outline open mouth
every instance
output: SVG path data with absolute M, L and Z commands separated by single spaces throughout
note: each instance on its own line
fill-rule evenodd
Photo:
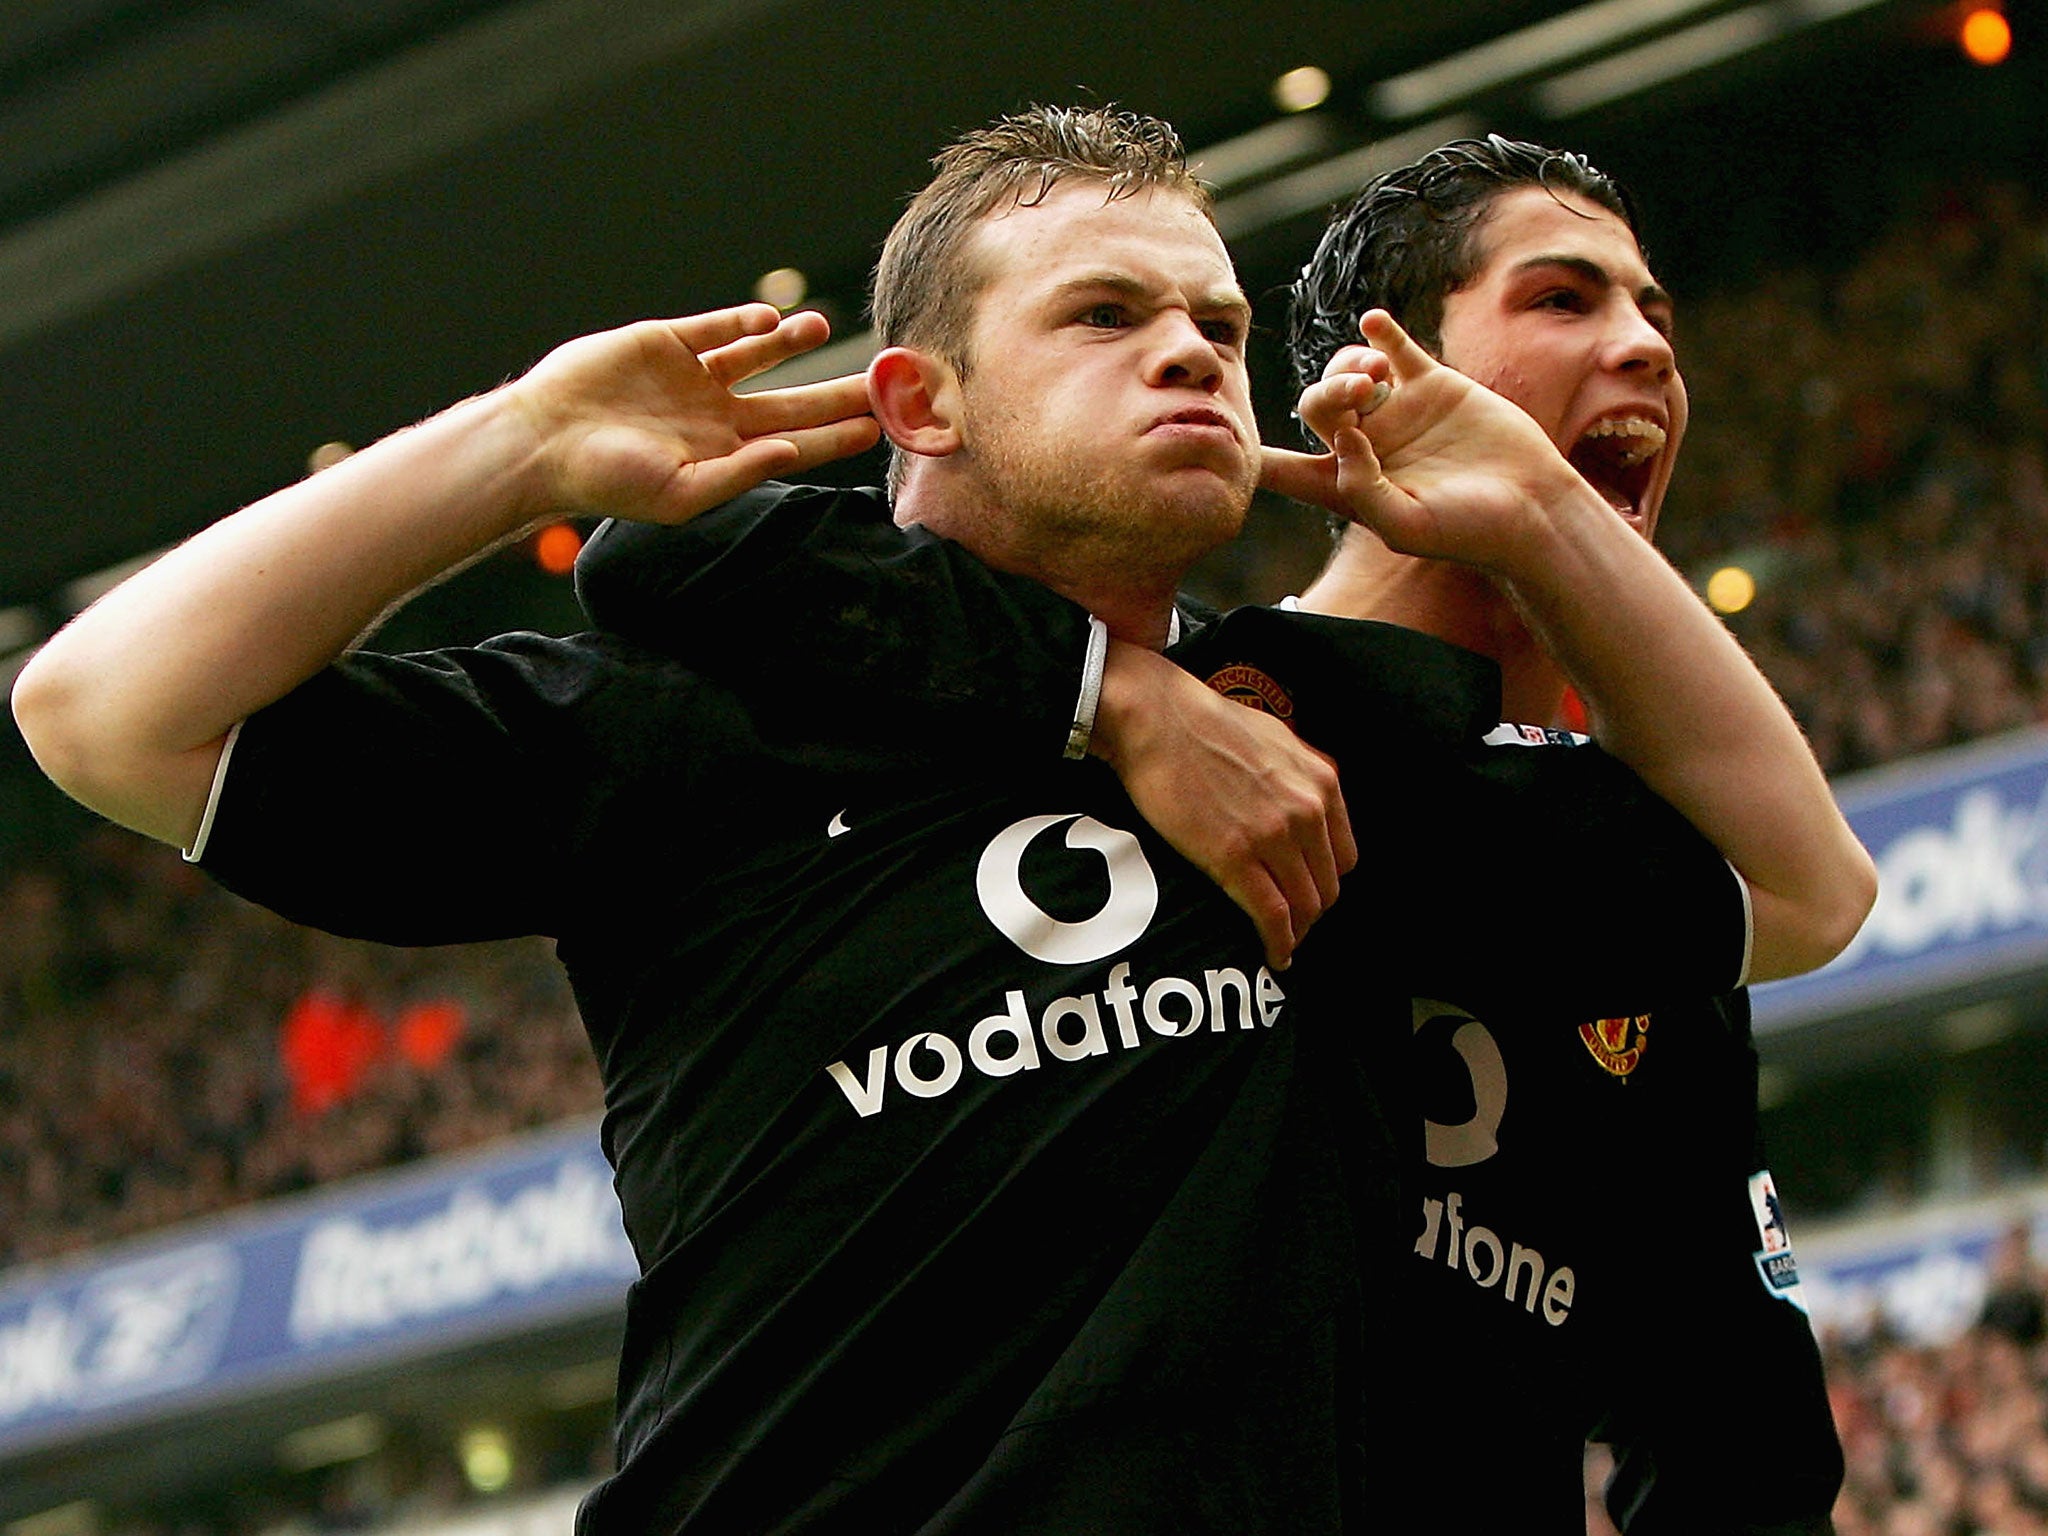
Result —
M 1568 460 L 1608 503 L 1625 516 L 1639 517 L 1642 499 L 1648 489 L 1659 456 L 1668 441 L 1665 428 L 1645 416 L 1627 415 L 1604 418 L 1592 424 L 1568 453 Z

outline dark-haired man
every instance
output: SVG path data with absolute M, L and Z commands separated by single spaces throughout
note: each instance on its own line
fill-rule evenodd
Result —
M 1428 1340 L 1417 1397 L 1452 1445 L 1486 1472 L 1459 1495 L 1469 1529 L 1573 1529 L 1579 1520 L 1581 1443 L 1589 1432 L 1614 1440 L 1620 1456 L 1608 1503 L 1628 1532 L 1824 1531 L 1842 1473 L 1841 1456 L 1756 1121 L 1756 1069 L 1746 994 L 1684 997 L 1615 1018 L 1587 1018 L 1555 1006 L 1547 974 L 1532 973 L 1522 995 L 1489 1005 L 1453 990 L 1413 1002 L 1418 1087 L 1428 1121 L 1411 1280 L 1417 1326 Z M 1687 403 L 1672 344 L 1672 303 L 1645 264 L 1627 194 L 1581 157 L 1497 138 L 1451 144 L 1376 179 L 1333 218 L 1293 292 L 1289 358 L 1313 412 L 1324 379 L 1353 398 L 1377 370 L 1359 327 L 1368 310 L 1387 309 L 1441 359 L 1523 406 L 1632 529 L 1653 537 L 1685 429 Z M 1383 619 L 1454 641 L 1500 663 L 1507 739 L 1562 743 L 1559 724 L 1567 680 L 1546 643 L 1492 584 L 1465 567 L 1398 554 L 1361 528 L 1348 527 L 1332 562 L 1301 600 L 1311 610 Z M 1569 1312 L 1514 1299 L 1509 1257 L 1473 1241 L 1480 1234 L 1574 1278 Z
M 1262 963 L 1260 934 L 1139 823 L 1120 785 L 1096 764 L 945 756 L 616 635 L 514 637 L 412 659 L 343 652 L 389 602 L 507 532 L 566 509 L 677 523 L 762 477 L 871 443 L 869 407 L 901 451 L 894 515 L 979 555 L 978 605 L 1064 599 L 1080 632 L 1132 648 L 1073 744 L 1118 752 L 1155 717 L 1130 715 L 1125 684 L 1164 692 L 1175 588 L 1189 558 L 1234 533 L 1261 465 L 1244 372 L 1245 298 L 1169 129 L 1122 113 L 1038 110 L 966 137 L 906 214 L 884 273 L 958 272 L 901 320 L 865 379 L 739 398 L 730 385 L 821 338 L 818 322 L 750 308 L 581 338 L 523 376 L 221 522 L 83 614 L 21 674 L 15 712 L 52 777 L 112 816 L 187 848 L 221 879 L 294 917 L 404 943 L 537 931 L 557 936 L 606 1080 L 605 1142 L 642 1272 L 629 1304 L 620 1398 L 620 1469 L 584 1506 L 586 1531 L 1297 1532 L 1364 1529 L 1402 1490 L 1364 1470 L 1356 1409 L 1386 1330 L 1380 1148 L 1351 1088 L 1361 1030 L 1321 1028 Z M 1293 487 L 1380 520 L 1397 542 L 1486 561 L 1577 640 L 1587 688 L 1648 665 L 1673 697 L 1714 707 L 1724 777 L 1696 785 L 1679 765 L 1697 733 L 1649 722 L 1618 734 L 1735 863 L 1654 807 L 1552 882 L 1591 926 L 1654 923 L 1615 965 L 1735 979 L 1750 930 L 1763 968 L 1813 964 L 1854 926 L 1834 880 L 1854 846 L 1812 823 L 1817 773 L 1777 701 L 1671 574 L 1627 540 L 1517 411 L 1397 344 L 1398 397 L 1327 460 L 1284 460 Z M 1496 826 L 1502 854 L 1548 864 L 1548 823 L 1497 814 L 1551 795 L 1599 818 L 1605 801 L 1572 771 L 1505 787 L 1412 724 L 1424 706 L 1392 689 L 1379 711 L 1359 785 L 1463 824 Z M 1352 852 L 1327 769 L 1270 722 L 1226 708 L 1210 733 L 1282 763 L 1280 799 L 1311 807 L 1260 853 L 1246 908 L 1319 911 Z M 1383 947 L 1404 980 L 1470 969 L 1436 909 L 1387 901 L 1348 942 Z M 1307 619 L 1226 643 L 1286 674 L 1343 674 L 1353 631 Z M 1437 891 L 1484 931 L 1587 941 L 1510 891 Z M 769 532 L 755 596 L 805 592 L 803 556 Z M 1680 872 L 1647 904 L 1620 891 L 1640 858 Z M 1442 475 L 1491 488 L 1435 527 Z M 566 814 L 515 843 L 525 806 L 568 789 Z M 1597 616 L 1573 598 L 1614 581 L 1630 592 Z M 837 634 L 873 618 L 854 605 L 825 614 Z

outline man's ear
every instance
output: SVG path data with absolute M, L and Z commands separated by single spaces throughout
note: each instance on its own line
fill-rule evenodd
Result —
M 867 375 L 871 411 L 890 441 L 907 452 L 929 457 L 945 457 L 960 449 L 960 385 L 953 366 L 935 354 L 900 346 L 883 349 L 870 363 Z

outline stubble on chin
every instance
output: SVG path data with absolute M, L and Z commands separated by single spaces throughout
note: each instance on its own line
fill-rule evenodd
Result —
M 1011 422 L 988 422 L 974 436 L 969 452 L 991 503 L 1035 562 L 1052 567 L 1077 564 L 1132 572 L 1180 571 L 1237 536 L 1242 528 L 1256 484 L 1257 466 L 1248 462 L 1235 482 L 1194 468 L 1164 478 L 1134 458 L 1117 465 L 1094 462 L 1068 444 L 1014 430 Z

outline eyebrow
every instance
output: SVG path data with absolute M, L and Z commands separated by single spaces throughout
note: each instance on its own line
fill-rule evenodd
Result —
M 1604 287 L 1612 285 L 1615 280 L 1610 272 L 1598 262 L 1582 256 L 1563 253 L 1544 253 L 1531 256 L 1517 263 L 1514 271 L 1519 274 L 1546 267 L 1562 268 L 1593 284 Z M 1675 311 L 1675 302 L 1671 294 L 1660 285 L 1652 281 L 1636 291 L 1635 298 L 1640 306 L 1654 305 Z
M 1136 301 L 1149 301 L 1155 292 L 1154 287 L 1121 271 L 1080 275 L 1059 283 L 1051 292 L 1056 304 L 1094 292 L 1106 291 Z M 1190 311 L 1199 314 L 1228 314 L 1249 329 L 1253 316 L 1252 307 L 1247 297 L 1238 289 L 1217 289 L 1197 296 L 1189 302 Z

